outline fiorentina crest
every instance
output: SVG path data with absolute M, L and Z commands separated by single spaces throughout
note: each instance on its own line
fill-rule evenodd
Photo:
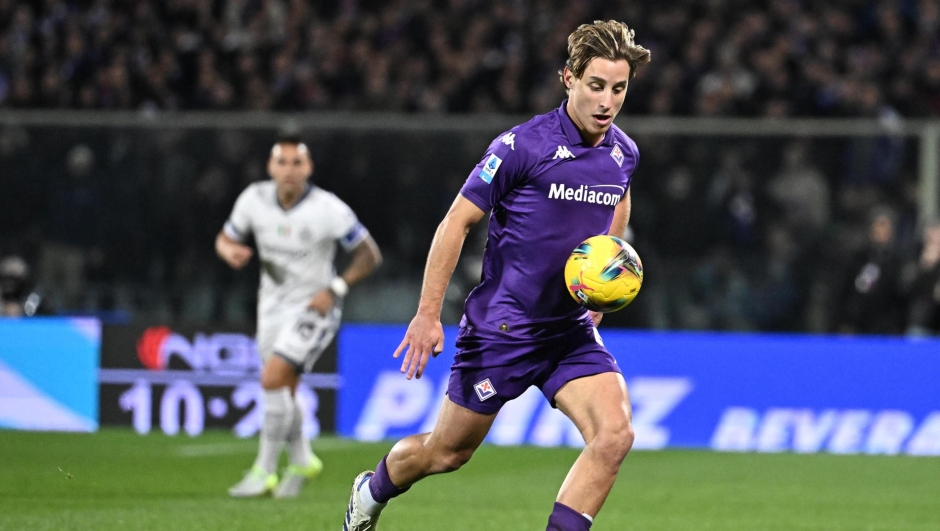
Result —
M 621 168 L 624 161 L 624 155 L 619 145 L 620 144 L 615 144 L 615 145 L 610 155 Z
M 481 402 L 486 400 L 491 397 L 496 395 L 497 393 L 495 389 L 488 378 L 476 384 L 475 384 L 474 388 Z

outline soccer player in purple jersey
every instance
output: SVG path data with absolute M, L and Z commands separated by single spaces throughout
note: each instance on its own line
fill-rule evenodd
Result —
M 388 501 L 429 475 L 453 471 L 465 464 L 485 438 L 501 406 L 534 385 L 577 426 L 587 444 L 563 483 L 546 526 L 549 531 L 587 531 L 601 508 L 634 439 L 628 390 L 615 360 L 605 348 L 595 327 L 600 315 L 590 315 L 567 294 L 562 274 L 570 251 L 589 236 L 605 233 L 622 236 L 629 220 L 631 178 L 638 161 L 637 145 L 612 122 L 623 105 L 629 82 L 638 67 L 651 61 L 649 51 L 634 43 L 634 33 L 623 22 L 598 21 L 578 27 L 568 38 L 568 59 L 561 75 L 570 97 L 557 109 L 514 128 L 496 138 L 471 174 L 437 230 L 428 257 L 419 308 L 394 356 L 404 355 L 401 369 L 408 379 L 420 377 L 430 358 L 442 351 L 444 337 L 440 317 L 443 297 L 469 229 L 490 212 L 488 240 L 484 255 L 482 282 L 469 294 L 456 340 L 457 349 L 445 400 L 433 431 L 401 439 L 373 472 L 364 472 L 355 479 L 343 531 L 375 530 L 380 513 Z

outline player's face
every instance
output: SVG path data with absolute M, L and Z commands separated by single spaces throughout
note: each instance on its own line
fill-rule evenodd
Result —
M 312 172 L 312 162 L 306 146 L 302 144 L 290 144 L 282 143 L 274 145 L 268 164 L 268 172 L 277 185 L 278 190 L 291 193 L 300 193 L 303 189 Z
M 629 63 L 625 60 L 612 61 L 604 58 L 594 58 L 588 64 L 581 78 L 575 77 L 571 71 L 566 68 L 564 72 L 565 83 L 569 90 L 569 100 L 567 106 L 567 111 L 571 119 L 579 129 L 583 138 L 594 145 L 600 142 L 622 107 L 626 93 L 630 72 Z

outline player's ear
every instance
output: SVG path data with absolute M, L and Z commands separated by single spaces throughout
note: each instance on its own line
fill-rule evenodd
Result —
M 268 159 L 268 161 L 266 167 L 269 176 L 273 177 L 274 171 L 274 163 L 275 159 L 273 155 Z
M 573 86 L 574 82 L 574 75 L 572 71 L 566 66 L 565 67 L 563 73 L 563 77 L 566 88 L 570 90 Z

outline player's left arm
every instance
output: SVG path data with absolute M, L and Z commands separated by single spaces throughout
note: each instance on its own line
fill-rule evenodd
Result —
M 324 315 L 332 308 L 336 300 L 345 296 L 347 290 L 371 274 L 383 262 L 382 254 L 376 242 L 370 235 L 366 235 L 358 244 L 349 251 L 352 255 L 352 260 L 343 273 L 331 282 L 330 287 L 316 294 L 311 301 L 308 307 Z
M 629 221 L 632 205 L 630 187 L 626 192 L 614 210 L 614 215 L 607 235 L 624 238 Z M 603 313 L 599 312 L 589 311 L 589 315 L 597 327 L 603 318 Z
M 355 247 L 350 251 L 352 255 L 352 259 L 349 265 L 340 276 L 346 283 L 350 287 L 359 282 L 374 272 L 377 267 L 382 264 L 383 258 L 380 250 L 374 239 L 369 234 Z
M 615 208 L 613 218 L 607 235 L 614 236 L 623 239 L 629 222 L 631 211 L 631 189 L 628 187 L 621 200 Z

